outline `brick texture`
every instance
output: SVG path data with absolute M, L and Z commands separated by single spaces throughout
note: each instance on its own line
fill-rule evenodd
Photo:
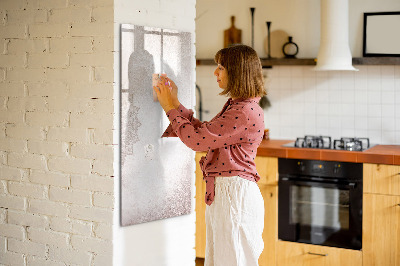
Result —
M 113 177 L 114 145 L 112 138 L 114 117 L 113 83 L 114 79 L 114 0 L 1 0 L 0 9 L 0 265 L 60 266 L 65 265 L 112 265 L 112 229 L 114 209 L 114 181 Z

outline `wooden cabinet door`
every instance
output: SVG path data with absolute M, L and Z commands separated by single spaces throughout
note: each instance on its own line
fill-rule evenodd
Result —
M 383 265 L 394 266 L 400 266 L 400 196 L 396 196 L 372 194 L 364 194 L 363 201 L 363 266 L 379 266 Z
M 276 265 L 276 254 L 277 232 L 277 218 L 278 190 L 278 186 L 273 186 L 259 185 L 260 190 L 262 194 L 264 201 L 264 207 L 265 211 L 264 220 L 264 228 L 263 233 L 264 249 L 259 259 L 259 266 L 269 266 Z
M 393 165 L 373 164 L 363 164 L 363 187 L 364 193 L 372 193 L 392 195 L 400 195 L 400 166 Z
M 258 156 L 255 158 L 255 162 L 257 170 L 257 171 L 261 177 L 257 184 L 268 185 L 277 185 L 278 183 L 278 158 L 268 157 Z
M 278 241 L 277 248 L 277 266 L 362 266 L 362 252 L 355 250 L 337 248 L 306 244 L 283 241 Z
M 195 236 L 196 242 L 195 241 L 196 257 L 205 258 L 206 233 L 205 218 L 205 211 L 206 205 L 204 200 L 205 198 L 205 192 L 206 190 L 205 183 L 203 180 L 203 174 L 199 166 L 199 161 L 201 157 L 206 155 L 206 153 L 196 153 L 195 159 L 196 163 L 196 178 L 195 182 L 196 188 L 196 204 L 195 208 L 196 214 L 196 232 Z

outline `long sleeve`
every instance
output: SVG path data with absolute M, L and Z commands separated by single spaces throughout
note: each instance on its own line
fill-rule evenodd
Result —
M 195 113 L 191 110 L 186 108 L 181 104 L 180 104 L 177 110 L 181 116 L 185 118 L 196 128 L 200 126 L 202 122 L 194 117 L 193 114 Z M 170 124 L 165 131 L 161 137 L 177 137 L 177 136 L 172 128 L 172 124 Z
M 173 132 L 181 139 L 184 144 L 195 151 L 203 151 L 223 147 L 242 142 L 248 141 L 242 138 L 247 134 L 243 134 L 248 130 L 248 119 L 246 114 L 241 110 L 233 108 L 225 110 L 222 115 L 209 122 L 200 123 L 193 123 L 187 118 L 182 115 L 178 110 L 174 109 L 170 110 L 167 115 L 171 123 Z

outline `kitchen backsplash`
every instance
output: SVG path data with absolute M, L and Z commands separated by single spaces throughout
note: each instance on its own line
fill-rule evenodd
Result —
M 312 70 L 313 66 L 275 66 L 271 69 L 265 69 L 265 82 L 271 107 L 264 111 L 266 128 L 270 128 L 270 137 L 276 139 L 292 139 L 305 135 L 326 135 L 334 138 L 347 137 L 369 137 L 371 142 L 375 144 L 400 144 L 400 66 L 374 66 L 356 65 L 358 72 L 347 71 L 317 72 Z M 198 66 L 196 70 L 197 74 L 196 81 L 202 92 L 202 108 L 209 113 L 203 113 L 203 120 L 210 120 L 222 107 L 226 100 L 226 97 L 218 95 L 220 91 L 214 75 L 215 66 Z

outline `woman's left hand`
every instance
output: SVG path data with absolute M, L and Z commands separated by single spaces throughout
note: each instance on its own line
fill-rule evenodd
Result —
M 153 89 L 157 95 L 158 101 L 159 101 L 162 108 L 163 108 L 166 114 L 170 109 L 175 109 L 173 103 L 171 95 L 171 91 L 167 80 L 165 77 L 160 77 L 160 81 L 158 82 L 157 86 L 154 86 Z

